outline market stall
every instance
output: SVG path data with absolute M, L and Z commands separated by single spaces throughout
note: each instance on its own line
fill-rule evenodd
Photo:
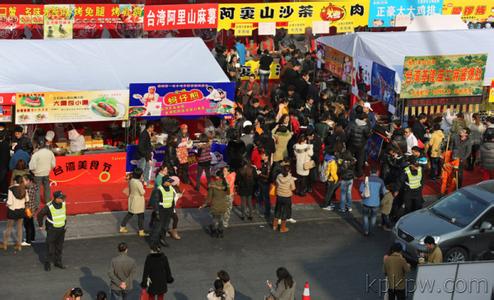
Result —
M 390 112 L 402 116 L 415 115 L 423 112 L 427 114 L 438 114 L 449 108 L 453 110 L 473 112 L 481 109 L 480 105 L 487 97 L 487 86 L 490 86 L 494 75 L 494 32 L 487 30 L 452 30 L 448 31 L 370 33 L 364 32 L 344 35 L 319 38 L 317 42 L 353 59 L 354 78 L 352 80 L 352 93 L 358 97 L 362 97 L 362 93 L 370 95 L 370 88 L 375 82 L 373 75 L 377 65 L 381 67 L 384 80 L 389 87 L 393 81 L 393 89 L 397 95 L 396 104 L 392 106 Z M 422 91 L 418 94 L 409 92 L 412 90 Z M 359 83 L 358 75 L 364 75 Z
M 124 194 L 127 156 L 125 149 L 125 132 L 128 128 L 129 85 L 133 83 L 150 82 L 214 82 L 229 82 L 202 40 L 198 38 L 176 38 L 178 39 L 114 40 L 0 41 L 0 53 L 9 53 L 0 59 L 5 75 L 0 78 L 0 95 L 16 94 L 16 123 L 29 124 L 30 132 L 37 128 L 55 131 L 54 141 L 58 154 L 55 167 L 50 175 L 52 189 L 61 189 L 67 194 L 68 212 L 74 214 L 126 209 L 128 197 Z M 71 149 L 69 131 L 84 145 L 81 149 Z

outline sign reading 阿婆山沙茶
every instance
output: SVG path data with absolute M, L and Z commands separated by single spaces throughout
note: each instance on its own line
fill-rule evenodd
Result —
M 396 26 L 395 19 L 405 16 L 410 16 L 410 21 L 417 16 L 423 16 L 440 15 L 442 11 L 443 0 L 370 0 L 370 7 L 368 23 L 369 27 L 392 27 Z M 404 24 L 400 24 L 402 27 Z
M 128 106 L 129 92 L 126 90 L 111 90 L 109 91 L 97 91 L 63 92 L 17 93 L 15 109 L 16 124 L 34 124 L 53 123 L 76 122 L 107 121 L 126 120 L 128 116 Z
M 130 102 L 129 117 L 177 116 L 219 115 L 232 114 L 235 106 L 234 97 L 235 83 L 231 82 L 225 82 L 223 83 L 144 83 L 130 84 Z
M 341 27 L 350 32 L 350 28 L 367 25 L 369 8 L 369 0 L 364 1 L 352 0 L 345 1 L 341 0 L 334 1 L 312 2 L 292 2 L 266 3 L 231 3 L 233 4 L 223 3 L 219 4 L 218 13 L 218 30 L 226 29 L 224 30 L 235 29 L 236 24 L 240 24 L 251 23 L 256 28 L 258 23 L 267 22 L 275 22 L 277 28 L 286 28 L 294 34 L 299 34 L 304 33 L 306 27 L 311 27 L 313 22 L 322 21 L 327 21 L 329 25 L 338 27 L 340 23 L 345 25 Z
M 404 76 L 401 87 L 400 98 L 425 98 L 446 97 L 469 96 L 477 96 L 482 95 L 483 91 L 482 85 L 485 71 L 485 67 L 487 60 L 487 54 L 468 54 L 464 55 L 426 56 L 417 56 L 405 57 L 404 68 L 403 72 Z
M 144 9 L 144 30 L 171 30 L 188 29 L 217 28 L 218 4 L 214 3 L 204 3 L 202 4 L 167 5 L 146 5 Z

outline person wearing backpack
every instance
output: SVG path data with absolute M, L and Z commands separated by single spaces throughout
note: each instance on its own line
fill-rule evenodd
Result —
M 384 181 L 378 176 L 377 167 L 372 167 L 370 176 L 365 178 L 364 182 L 361 183 L 360 188 L 360 192 L 362 196 L 362 204 L 363 226 L 364 236 L 369 236 L 370 233 L 375 225 L 376 221 L 377 214 L 380 207 L 380 199 L 386 192 Z
M 324 162 L 321 169 L 321 181 L 326 182 L 326 191 L 324 205 L 323 210 L 331 211 L 334 210 L 335 205 L 331 201 L 336 190 L 338 186 L 338 168 L 335 155 L 333 150 L 329 150 L 328 154 L 326 154 L 324 158 Z

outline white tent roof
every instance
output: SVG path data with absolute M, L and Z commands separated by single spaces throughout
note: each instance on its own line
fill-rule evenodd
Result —
M 322 37 L 318 39 L 318 42 L 336 49 L 352 57 L 364 57 L 389 68 L 396 71 L 396 79 L 395 90 L 399 93 L 401 86 L 401 80 L 403 77 L 403 67 L 405 56 L 449 55 L 462 54 L 476 54 L 487 53 L 488 57 L 484 81 L 484 85 L 490 85 L 491 81 L 494 77 L 494 30 L 462 30 L 458 31 L 440 31 L 418 32 L 386 32 L 380 33 L 362 32 L 344 35 Z
M 165 39 L 104 39 L 82 40 L 0 40 L 0 92 L 82 91 L 87 90 L 117 90 L 128 89 L 130 83 L 171 82 L 191 83 L 198 82 L 229 82 L 228 78 L 219 66 L 209 50 L 200 38 L 169 38 Z

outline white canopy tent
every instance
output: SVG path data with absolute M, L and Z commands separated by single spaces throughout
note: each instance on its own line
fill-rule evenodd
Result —
M 401 81 L 403 77 L 403 67 L 405 56 L 450 55 L 487 53 L 488 57 L 484 81 L 484 85 L 490 85 L 491 81 L 494 77 L 494 30 L 461 30 L 459 31 L 440 31 L 418 32 L 386 32 L 380 33 L 362 32 L 344 35 L 322 37 L 317 40 L 321 44 L 329 46 L 352 57 L 363 57 L 387 67 L 395 71 L 396 75 L 395 89 L 398 94 L 401 88 Z
M 109 39 L 75 40 L 0 40 L 0 93 L 66 91 L 115 90 L 128 89 L 130 83 L 173 82 L 187 83 L 202 82 L 229 82 L 228 78 L 217 63 L 209 50 L 200 38 L 169 38 L 165 39 Z

